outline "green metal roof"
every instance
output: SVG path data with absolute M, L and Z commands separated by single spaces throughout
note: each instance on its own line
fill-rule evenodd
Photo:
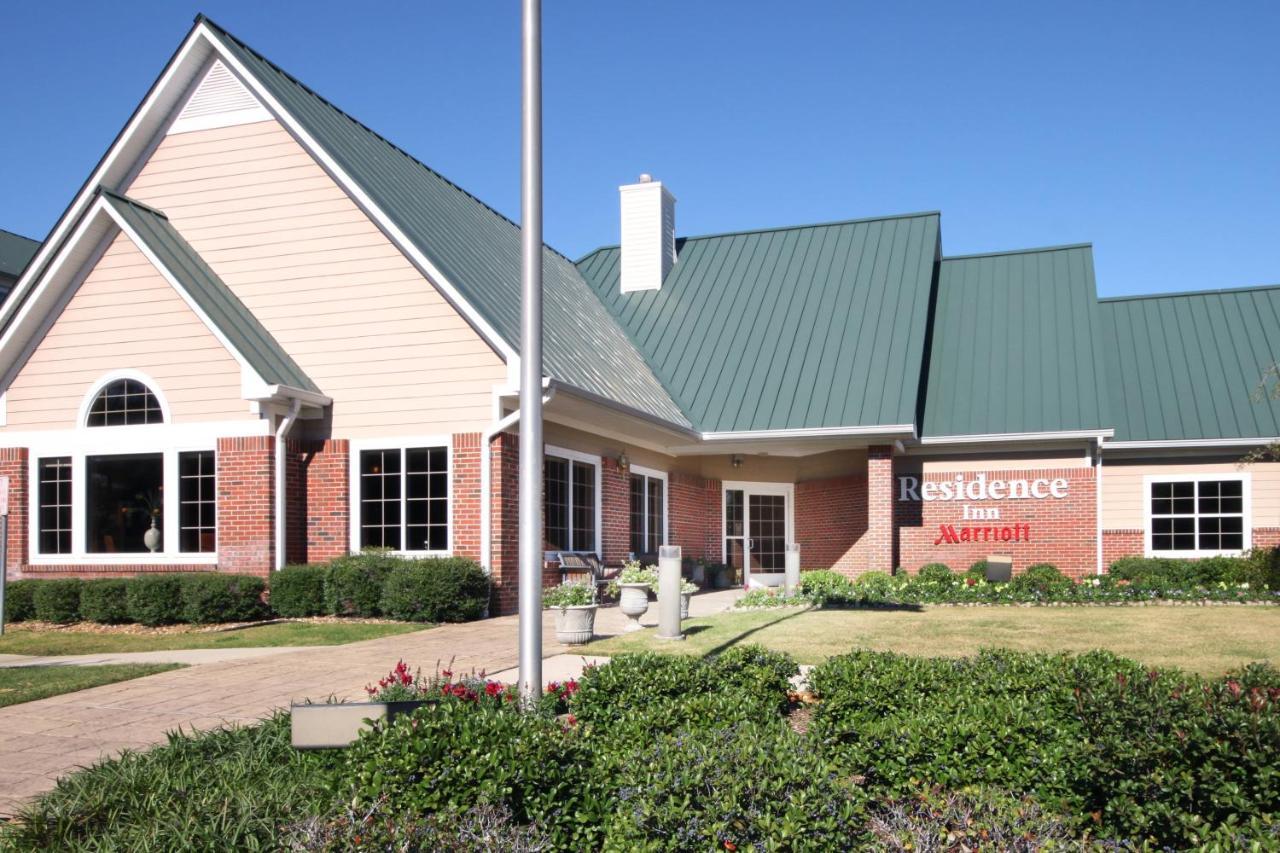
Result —
M 924 437 L 1107 429 L 1111 426 L 1102 357 L 1101 330 L 1091 246 L 1078 245 L 1004 253 L 943 258 L 940 266 L 921 431 Z
M 174 228 L 163 213 L 132 199 L 101 188 L 100 193 L 164 266 L 179 282 L 204 313 L 265 382 L 320 393 L 318 388 L 255 317 Z
M 599 249 L 579 261 L 579 268 L 698 429 L 706 432 L 913 425 L 925 338 L 931 280 L 939 243 L 939 215 L 932 213 L 678 239 L 677 262 L 658 291 L 620 293 L 618 247 Z
M 1280 361 L 1280 286 L 1103 299 L 1100 304 L 1109 370 L 1111 407 L 1118 441 L 1142 441 L 1232 438 L 1273 438 L 1280 435 L 1280 401 L 1250 399 L 1267 366 Z
M 226 48 L 248 69 L 397 226 L 513 349 L 518 349 L 520 338 L 520 227 L 329 103 L 225 30 L 200 17 L 223 36 Z M 544 367 L 549 376 L 598 396 L 687 428 L 688 420 L 648 368 L 643 359 L 567 258 L 546 247 L 544 253 Z
M 39 248 L 40 242 L 0 229 L 0 301 L 7 295 L 12 286 L 12 280 L 19 278 L 23 270 Z

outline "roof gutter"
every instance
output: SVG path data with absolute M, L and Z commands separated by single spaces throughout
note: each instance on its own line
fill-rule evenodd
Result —
M 866 436 L 898 436 L 915 437 L 915 424 L 901 424 L 897 425 L 880 425 L 790 429 L 700 432 L 697 437 L 706 442 L 731 441 L 748 441 L 752 440 Z
M 1259 437 L 1255 438 L 1158 440 L 1144 441 L 1106 441 L 1106 449 L 1111 450 L 1176 449 L 1219 448 L 1245 448 L 1266 445 L 1280 441 L 1280 437 Z
M 1102 429 L 1100 430 L 1077 430 L 965 435 L 943 436 L 925 436 L 918 439 L 920 445 L 929 445 L 972 444 L 1066 440 L 1086 440 L 1093 441 L 1107 439 L 1114 435 L 1114 429 Z

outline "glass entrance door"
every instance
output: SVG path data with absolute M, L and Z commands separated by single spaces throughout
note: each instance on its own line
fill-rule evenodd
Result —
M 737 483 L 724 485 L 724 561 L 730 568 L 735 582 L 748 586 L 755 585 L 775 586 L 782 584 L 786 545 L 789 540 L 791 520 L 790 508 L 794 488 L 790 484 Z

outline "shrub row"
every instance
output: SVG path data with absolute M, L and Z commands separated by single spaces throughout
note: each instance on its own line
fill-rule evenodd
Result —
M 6 620 L 12 622 L 34 619 L 60 624 L 66 624 L 84 620 L 105 624 L 134 622 L 154 626 L 183 622 L 196 623 L 243 622 L 261 618 L 268 612 L 262 602 L 265 586 L 261 579 L 244 575 L 213 573 L 174 573 L 141 575 L 126 579 L 81 580 L 77 579 L 25 580 L 8 583 L 5 601 Z
M 368 617 L 383 616 L 404 621 L 425 622 L 460 622 L 481 618 L 487 606 L 489 591 L 488 577 L 476 562 L 462 558 L 438 558 L 408 559 L 378 552 L 367 552 L 337 559 L 327 564 L 289 566 L 272 575 L 271 606 L 278 615 L 291 618 L 325 615 Z

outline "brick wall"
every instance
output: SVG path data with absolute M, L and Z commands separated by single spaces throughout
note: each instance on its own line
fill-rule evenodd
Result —
M 667 510 L 669 527 L 667 541 L 671 544 L 681 546 L 683 558 L 704 559 L 710 562 L 719 562 L 724 555 L 721 540 L 722 519 L 721 514 L 722 502 L 721 481 L 710 480 L 694 475 L 672 472 L 668 480 Z
M 22 570 L 28 559 L 28 466 L 29 456 L 27 448 L 0 448 L 0 474 L 9 478 L 8 498 L 9 508 L 8 546 L 6 571 L 8 577 L 16 579 L 22 576 Z
M 495 437 L 491 445 L 491 612 L 495 615 L 511 613 L 518 610 L 518 436 L 502 433 Z
M 972 563 L 991 555 L 1008 555 L 1013 558 L 1015 573 L 1036 562 L 1051 562 L 1069 576 L 1082 577 L 1096 573 L 1096 528 L 1095 473 L 1093 467 L 1059 469 L 964 471 L 966 482 L 984 472 L 989 479 L 1066 479 L 1069 487 L 1066 498 L 968 501 L 898 501 L 894 495 L 894 509 L 900 555 L 899 565 L 912 572 L 928 562 L 942 562 L 961 572 Z M 958 532 L 963 528 L 995 528 L 997 537 L 1002 529 L 1028 524 L 1024 541 L 980 540 L 956 543 L 937 542 L 943 524 L 953 525 Z M 964 504 L 976 507 L 999 509 L 999 520 L 962 520 Z M 937 472 L 923 475 L 911 473 L 923 483 L 953 480 L 957 472 Z
M 867 533 L 869 528 L 868 503 L 868 477 L 864 474 L 796 483 L 794 516 L 797 542 L 800 546 L 802 568 L 832 569 L 853 577 L 872 567 L 868 560 Z
M 266 577 L 271 571 L 274 559 L 274 437 L 269 436 L 218 438 L 217 447 L 217 542 L 220 570 Z
M 349 442 L 344 439 L 323 440 L 289 440 L 286 445 L 287 479 L 286 521 L 287 525 L 287 559 L 288 563 L 323 562 L 348 553 L 350 513 L 349 500 Z
M 1144 531 L 1140 529 L 1103 529 L 1103 562 L 1104 570 L 1110 566 L 1112 562 L 1122 557 L 1131 556 L 1143 556 L 1145 549 Z
M 619 467 L 616 458 L 603 457 L 601 469 L 601 542 L 602 558 L 606 564 L 616 564 L 624 560 L 630 551 L 630 474 Z
M 478 433 L 459 433 L 452 436 L 451 506 L 452 550 L 455 555 L 477 560 L 481 558 L 481 445 L 482 435 Z

